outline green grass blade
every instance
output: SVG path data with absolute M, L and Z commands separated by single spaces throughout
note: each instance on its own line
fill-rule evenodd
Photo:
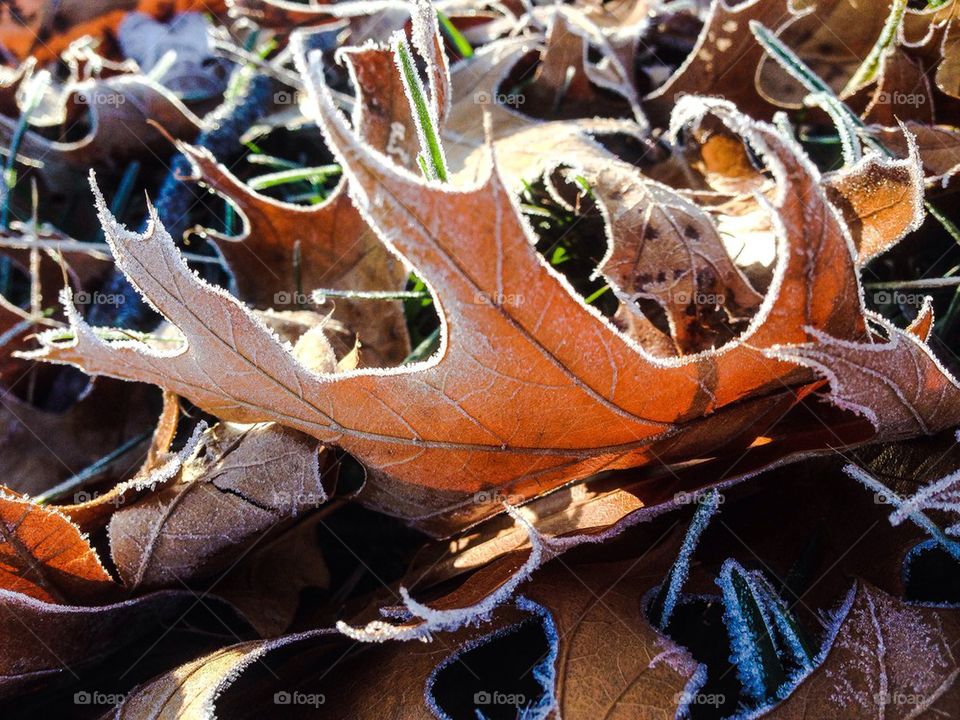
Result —
M 395 56 L 408 97 L 412 103 L 413 115 L 422 145 L 424 163 L 430 170 L 429 178 L 446 182 L 448 178 L 447 167 L 435 122 L 430 112 L 423 85 L 415 68 L 409 47 L 405 39 L 401 37 L 395 43 Z

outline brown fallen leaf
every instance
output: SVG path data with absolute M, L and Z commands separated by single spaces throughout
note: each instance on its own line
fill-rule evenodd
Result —
M 179 398 L 171 393 L 164 392 L 164 405 L 145 458 L 133 477 L 117 484 L 105 492 L 89 492 L 83 489 L 73 495 L 72 501 L 55 507 L 85 532 L 94 532 L 103 528 L 111 516 L 119 507 L 130 504 L 137 498 L 149 491 L 156 490 L 174 480 L 184 461 L 193 451 L 199 439 L 195 434 L 179 453 L 170 453 L 170 446 L 176 434 L 180 413 Z
M 778 28 L 791 17 L 787 0 L 750 0 L 733 5 L 725 0 L 712 0 L 708 14 L 694 48 L 686 61 L 664 83 L 645 98 L 644 106 L 653 122 L 662 125 L 668 121 L 673 107 L 680 96 L 705 93 L 719 96 L 731 102 L 743 112 L 760 119 L 769 119 L 776 108 L 759 94 L 756 83 L 744 76 L 755 72 L 765 57 L 765 52 L 749 30 L 749 22 L 755 21 L 773 30 Z
M 130 589 L 158 588 L 188 582 L 223 570 L 282 523 L 316 508 L 328 498 L 323 484 L 330 453 L 319 452 L 316 441 L 297 432 L 271 424 L 256 425 L 248 428 L 219 424 L 205 433 L 193 455 L 182 462 L 176 480 L 128 506 L 121 507 L 111 516 L 108 529 L 112 559 L 123 582 Z
M 857 89 L 847 86 L 881 36 L 892 0 L 867 5 L 849 0 L 813 0 L 801 2 L 786 0 L 750 0 L 741 3 L 713 0 L 696 45 L 688 58 L 663 85 L 649 94 L 645 106 L 658 124 L 664 123 L 673 104 L 681 94 L 707 94 L 723 97 L 754 118 L 769 119 L 778 108 L 801 108 L 809 91 L 766 54 L 749 29 L 749 22 L 757 22 L 770 30 L 843 99 L 850 99 Z
M 115 583 L 105 569 L 85 535 L 64 515 L 54 508 L 41 506 L 28 498 L 2 488 L 0 492 L 0 591 L 26 595 L 41 601 L 58 603 L 87 602 L 104 598 L 117 588 Z
M 914 137 L 922 161 L 927 183 L 933 185 L 946 185 L 960 169 L 960 132 L 954 126 L 938 125 L 928 125 L 908 121 L 905 126 Z M 900 128 L 872 126 L 870 130 L 871 134 L 899 157 L 904 158 L 910 154 L 909 144 Z
M 657 559 L 639 570 L 634 560 L 604 563 L 570 560 L 568 564 L 551 563 L 532 579 L 522 598 L 494 610 L 489 622 L 436 636 L 428 642 L 412 644 L 391 643 L 347 646 L 320 630 L 261 643 L 238 645 L 178 669 L 130 694 L 116 717 L 158 718 L 175 709 L 207 703 L 223 716 L 252 716 L 285 694 L 297 692 L 350 718 L 432 718 L 438 709 L 450 716 L 466 716 L 491 688 L 483 687 L 483 678 L 474 676 L 475 689 L 445 679 L 445 669 L 470 664 L 469 650 L 501 642 L 523 627 L 542 636 L 546 652 L 531 651 L 530 666 L 540 697 L 526 697 L 517 704 L 571 718 L 614 718 L 670 718 L 693 698 L 698 667 L 689 654 L 658 633 L 644 616 L 640 600 L 672 559 L 673 542 L 651 549 Z M 369 695 L 371 682 L 391 687 L 391 694 Z M 274 675 L 258 677 L 256 662 L 269 666 Z M 571 574 L 580 579 L 571 584 Z
M 960 638 L 960 621 L 956 610 L 910 605 L 863 582 L 858 582 L 836 620 L 836 632 L 819 666 L 803 679 L 787 698 L 763 715 L 776 720 L 801 720 L 828 717 L 853 720 L 866 717 L 903 718 L 949 716 L 960 702 L 960 688 L 956 681 L 960 671 L 955 655 L 955 646 Z
M 437 294 L 449 335 L 435 360 L 385 375 L 359 371 L 322 379 L 306 371 L 235 301 L 190 274 L 155 217 L 145 238 L 117 226 L 98 199 L 106 234 L 124 271 L 189 341 L 189 347 L 159 354 L 142 344 L 105 343 L 75 316 L 76 340 L 65 342 L 46 334 L 35 357 L 79 364 L 90 372 L 150 380 L 187 397 L 214 414 L 240 422 L 272 419 L 341 445 L 389 476 L 368 485 L 366 499 L 371 505 L 424 522 L 435 514 L 447 514 L 444 530 L 473 521 L 482 510 L 469 501 L 477 490 L 494 488 L 524 497 L 603 468 L 642 464 L 654 459 L 655 441 L 678 432 L 674 427 L 749 397 L 778 391 L 806 376 L 762 349 L 816 340 L 809 327 L 849 341 L 865 339 L 865 327 L 852 246 L 836 211 L 826 201 L 815 169 L 770 127 L 749 122 L 726 105 L 681 104 L 693 121 L 709 109 L 733 128 L 739 128 L 774 168 L 779 185 L 774 201 L 781 246 L 775 285 L 740 340 L 682 363 L 659 361 L 644 354 L 576 299 L 536 254 L 496 172 L 475 190 L 453 190 L 425 183 L 381 161 L 354 137 L 321 91 L 319 111 L 330 142 L 346 171 L 354 199 L 384 238 L 416 267 Z M 936 424 L 950 423 L 956 408 L 950 403 L 938 409 Z M 454 479 L 434 471 L 453 462 L 463 467 Z M 220 369 L 219 387 L 208 386 L 208 366 Z M 717 423 L 716 430 L 739 435 L 741 428 Z M 497 261 L 507 254 L 513 259 L 509 265 Z
M 597 117 L 592 119 L 542 121 L 522 113 L 526 98 L 523 92 L 507 92 L 506 81 L 524 59 L 538 50 L 531 38 L 519 37 L 499 40 L 477 50 L 473 57 L 451 68 L 451 109 L 440 131 L 444 152 L 455 185 L 472 185 L 482 182 L 487 171 L 488 141 L 493 144 L 500 173 L 507 187 L 516 193 L 522 191 L 525 181 L 532 182 L 561 163 L 577 167 L 592 163 L 601 167 L 616 157 L 597 142 L 596 136 L 623 134 L 641 142 L 648 142 L 645 127 L 630 119 Z
M 62 411 L 44 410 L 26 402 L 9 392 L 0 396 L 0 474 L 6 481 L 7 486 L 18 492 L 34 495 L 47 491 L 62 481 L 80 472 L 118 448 L 147 433 L 156 419 L 155 408 L 158 404 L 154 389 L 143 385 L 132 387 L 116 383 L 107 377 L 92 382 L 75 403 Z M 119 480 L 128 478 L 136 463 L 125 456 L 103 468 L 103 476 Z M 87 492 L 81 491 L 72 501 L 86 499 Z
M 782 3 L 783 19 L 769 28 L 775 28 L 780 40 L 789 47 L 828 85 L 845 101 L 859 88 L 849 86 L 857 72 L 883 35 L 884 27 L 893 5 L 892 0 L 879 0 L 868 5 L 852 0 L 803 0 L 796 2 Z M 756 70 L 756 85 L 764 99 L 776 106 L 800 109 L 809 91 L 772 59 L 764 56 Z
M 63 191 L 57 180 L 71 168 L 121 168 L 132 159 L 154 158 L 151 154 L 167 147 L 168 139 L 158 126 L 174 137 L 191 140 L 206 126 L 185 104 L 160 84 L 142 75 L 123 74 L 101 80 L 95 79 L 68 82 L 62 92 L 63 107 L 58 110 L 64 127 L 71 127 L 82 121 L 90 128 L 86 135 L 78 139 L 48 139 L 35 130 L 29 130 L 23 136 L 19 149 L 19 155 L 35 160 L 44 159 L 39 173 L 51 187 Z M 0 141 L 8 146 L 17 130 L 19 118 L 0 117 Z
M 112 653 L 143 636 L 156 623 L 173 623 L 197 601 L 194 594 L 182 591 L 157 592 L 113 604 L 93 607 L 47 603 L 22 594 L 0 589 L 0 696 L 5 698 L 37 688 L 47 687 L 58 679 L 76 678 L 80 669 L 101 661 Z
M 134 688 L 108 716 L 116 720 L 170 720 L 207 715 L 216 708 L 216 702 L 220 694 L 231 686 L 246 669 L 259 661 L 266 667 L 270 667 L 264 659 L 271 651 L 289 646 L 300 646 L 312 642 L 322 642 L 329 633 L 316 631 L 269 641 L 255 641 L 229 646 L 185 664 L 149 682 Z
M 870 153 L 856 164 L 830 175 L 826 186 L 829 199 L 843 214 L 858 251 L 858 261 L 863 264 L 883 253 L 921 225 L 924 217 L 924 182 L 919 148 L 907 138 L 909 158 L 891 161 Z
M 324 515 L 322 511 L 312 514 L 281 534 L 260 543 L 216 584 L 214 593 L 234 606 L 263 638 L 276 637 L 287 631 L 293 621 L 300 603 L 301 592 L 308 588 L 325 589 L 329 588 L 331 576 L 317 534 L 317 528 Z
M 628 70 L 623 65 L 620 58 L 607 43 L 597 41 L 603 35 L 586 14 L 569 7 L 558 6 L 550 17 L 540 64 L 529 83 L 522 89 L 523 103 L 529 112 L 552 119 L 575 118 L 587 116 L 619 117 L 633 115 L 641 122 L 645 122 Z M 592 39 L 599 47 L 604 60 L 604 69 L 589 60 Z
M 866 123 L 895 127 L 901 122 L 917 122 L 932 126 L 936 112 L 936 99 L 927 74 L 919 63 L 910 57 L 909 53 L 899 44 L 895 44 L 885 52 L 882 58 L 878 77 L 869 102 L 863 113 L 863 118 Z
M 0 294 L 0 384 L 7 389 L 15 389 L 22 398 L 29 399 L 31 393 L 23 391 L 27 383 L 37 384 L 37 366 L 12 356 L 12 351 L 27 348 L 26 338 L 40 327 L 55 326 L 65 320 L 54 299 L 66 281 L 82 299 L 92 301 L 98 297 L 95 292 L 101 282 L 111 268 L 109 254 L 95 251 L 85 252 L 76 243 L 59 232 L 48 227 L 34 227 L 31 223 L 13 222 L 9 230 L 0 233 L 0 256 L 9 261 L 9 271 L 21 273 L 29 285 L 29 296 L 19 307 Z M 71 246 L 69 250 L 58 250 L 61 243 Z
M 670 324 L 670 334 L 680 354 L 688 354 L 721 344 L 731 338 L 730 329 L 717 343 L 717 335 L 724 331 L 727 320 L 749 318 L 756 312 L 763 300 L 732 261 L 709 215 L 697 206 L 666 186 L 652 181 L 637 182 L 634 167 L 612 162 L 603 170 L 585 174 L 591 189 L 607 210 L 610 233 L 607 254 L 598 266 L 598 271 L 606 277 L 627 309 L 637 313 L 637 300 L 653 300 L 661 306 Z
M 929 5 L 925 8 L 908 8 L 905 13 L 900 33 L 900 41 L 915 53 L 923 53 L 933 58 L 936 68 L 935 81 L 938 88 L 947 95 L 954 98 L 960 98 L 960 54 L 958 48 L 960 25 L 957 21 L 960 16 L 960 5 L 954 0 L 948 0 L 942 3 Z
M 62 0 L 52 3 L 42 0 L 19 0 L 0 21 L 0 41 L 9 52 L 20 58 L 32 56 L 45 61 L 55 60 L 58 54 L 76 39 L 86 36 L 105 38 L 113 34 L 119 24 L 129 11 L 136 9 L 159 16 L 175 12 L 204 11 L 213 13 L 224 12 L 223 0 Z
M 944 408 L 956 408 L 960 402 L 960 385 L 943 367 L 923 340 L 916 334 L 919 330 L 905 331 L 876 316 L 873 321 L 886 338 L 878 337 L 870 344 L 840 340 L 819 332 L 814 332 L 817 343 L 770 350 L 775 354 L 792 358 L 815 369 L 830 380 L 830 391 L 825 395 L 832 404 L 867 418 L 874 426 L 879 438 L 891 440 L 939 431 L 955 423 L 943 423 Z

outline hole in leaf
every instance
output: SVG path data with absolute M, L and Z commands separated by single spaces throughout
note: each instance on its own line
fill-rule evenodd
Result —
M 723 621 L 723 605 L 718 599 L 702 597 L 682 597 L 676 606 L 665 631 L 670 638 L 687 649 L 696 661 L 707 667 L 707 679 L 697 691 L 689 706 L 690 719 L 728 717 L 737 707 L 742 689 L 734 667 L 730 662 L 731 650 L 728 634 Z
M 539 668 L 552 663 L 553 649 L 544 622 L 532 619 L 514 626 L 501 634 L 482 639 L 477 645 L 452 656 L 436 669 L 428 685 L 428 701 L 448 718 L 469 718 L 482 717 L 488 720 L 515 720 L 518 716 L 531 717 L 527 709 L 538 707 L 542 701 L 545 690 L 537 678 Z
M 932 539 L 917 545 L 908 552 L 904 560 L 903 571 L 903 579 L 906 599 L 910 601 L 953 604 L 960 603 L 960 563 L 943 548 Z

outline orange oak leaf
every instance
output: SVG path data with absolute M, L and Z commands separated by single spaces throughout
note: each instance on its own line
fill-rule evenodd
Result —
M 405 257 L 431 286 L 443 313 L 444 340 L 438 355 L 425 363 L 386 373 L 356 371 L 331 377 L 308 372 L 237 302 L 189 273 L 156 217 L 143 237 L 119 227 L 98 197 L 101 218 L 121 269 L 186 338 L 180 348 L 160 351 L 135 342 L 106 342 L 74 315 L 76 338 L 68 343 L 46 334 L 35 357 L 77 364 L 89 372 L 151 381 L 185 396 L 222 418 L 243 421 L 274 420 L 350 450 L 383 475 L 367 489 L 366 502 L 444 532 L 490 512 L 469 500 L 476 491 L 492 487 L 525 498 L 600 469 L 653 462 L 658 440 L 674 446 L 684 424 L 744 399 L 777 392 L 810 376 L 762 349 L 814 340 L 812 329 L 849 341 L 867 341 L 852 243 L 836 210 L 826 201 L 816 169 L 771 127 L 749 121 L 725 104 L 682 103 L 678 117 L 694 121 L 710 110 L 742 135 L 766 158 L 779 183 L 772 204 L 780 245 L 775 279 L 759 312 L 738 341 L 680 362 L 651 358 L 583 304 L 539 257 L 495 169 L 477 189 L 452 189 L 424 182 L 389 163 L 354 137 L 321 88 L 318 110 L 330 143 L 345 167 L 354 201 L 387 244 Z M 743 428 L 729 425 L 725 433 L 739 435 Z

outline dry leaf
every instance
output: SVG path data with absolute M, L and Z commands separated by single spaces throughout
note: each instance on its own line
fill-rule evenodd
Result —
M 789 697 L 763 715 L 776 720 L 802 720 L 829 717 L 853 720 L 866 717 L 903 718 L 950 716 L 960 701 L 960 687 L 956 682 L 960 669 L 954 656 L 954 648 L 960 637 L 960 621 L 955 610 L 910 605 L 867 584 L 858 582 L 836 620 L 836 632 L 820 665 L 794 689 Z
M 169 586 L 221 571 L 285 521 L 316 508 L 328 498 L 320 475 L 330 453 L 318 454 L 317 442 L 294 431 L 268 423 L 242 429 L 220 424 L 206 433 L 192 458 L 185 459 L 175 481 L 131 505 L 119 508 L 111 517 L 108 529 L 112 559 L 125 585 L 132 590 Z
M 606 169 L 586 175 L 592 191 L 607 210 L 611 236 L 607 254 L 597 269 L 608 279 L 627 309 L 638 313 L 637 300 L 653 300 L 661 306 L 670 324 L 670 333 L 681 355 L 717 346 L 730 338 L 730 332 L 717 343 L 716 333 L 723 331 L 727 319 L 750 319 L 764 299 L 754 289 L 729 257 L 717 230 L 707 213 L 668 187 L 652 181 L 637 182 L 633 167 L 611 162 Z
M 900 45 L 894 45 L 884 53 L 878 77 L 869 102 L 863 114 L 863 118 L 867 123 L 894 127 L 900 122 L 914 121 L 929 125 L 934 123 L 935 107 L 935 99 L 928 75 L 923 70 Z
M 121 647 L 138 639 L 156 623 L 174 622 L 197 601 L 193 593 L 169 591 L 154 593 L 110 605 L 91 607 L 51 604 L 17 593 L 0 590 L 0 686 L 0 697 L 7 697 L 49 684 L 59 678 L 75 675 L 82 667 L 97 663 Z
M 71 602 L 89 602 L 95 599 L 101 599 L 115 589 L 115 583 L 104 568 L 85 535 L 64 515 L 54 508 L 41 506 L 26 497 L 1 489 L 0 494 L 0 590 L 26 595 L 41 601 L 63 604 Z
M 682 95 L 695 95 L 703 93 L 722 97 L 735 105 L 739 110 L 759 119 L 771 118 L 774 108 L 759 93 L 754 81 L 745 77 L 758 69 L 766 54 L 749 29 L 749 22 L 755 21 L 773 30 L 779 27 L 791 17 L 786 0 L 752 0 L 734 5 L 724 0 L 712 0 L 709 12 L 694 48 L 686 61 L 665 83 L 647 96 L 644 106 L 653 121 L 658 124 L 664 124 L 668 121 L 673 107 Z
M 960 405 L 960 386 L 947 372 L 933 354 L 928 345 L 913 332 L 901 330 L 877 316 L 874 321 L 887 339 L 878 338 L 872 343 L 846 342 L 815 331 L 816 344 L 794 346 L 773 351 L 814 368 L 830 380 L 830 391 L 826 397 L 837 406 L 867 418 L 875 427 L 879 438 L 891 440 L 932 433 L 953 425 L 956 421 L 946 421 L 946 416 L 952 415 Z
M 466 716 L 487 690 L 478 677 L 478 688 L 447 684 L 443 669 L 470 662 L 466 651 L 501 641 L 524 625 L 541 634 L 548 654 L 540 658 L 532 650 L 531 669 L 541 696 L 523 698 L 518 705 L 575 719 L 607 716 L 612 718 L 671 717 L 690 700 L 689 684 L 698 668 L 690 656 L 651 627 L 641 609 L 641 597 L 659 578 L 658 571 L 637 571 L 632 560 L 603 564 L 571 561 L 566 567 L 555 563 L 541 571 L 525 589 L 525 596 L 494 611 L 491 623 L 436 636 L 431 642 L 412 644 L 387 643 L 372 647 L 354 646 L 343 649 L 321 630 L 262 643 L 238 645 L 180 668 L 131 694 L 117 717 L 158 718 L 177 709 L 206 703 L 224 717 L 237 712 L 236 702 L 243 703 L 243 713 L 256 713 L 262 704 L 295 690 L 350 718 L 431 718 L 435 707 L 450 716 Z M 260 659 L 276 675 L 258 681 L 254 663 Z M 655 550 L 660 561 L 669 564 L 671 545 Z M 369 694 L 372 684 L 391 687 L 390 694 Z M 570 585 L 571 572 L 580 579 Z
M 903 19 L 900 41 L 915 53 L 923 53 L 932 57 L 937 68 L 935 79 L 937 87 L 948 96 L 960 99 L 960 53 L 958 53 L 958 36 L 960 25 L 957 21 L 960 5 L 954 0 L 948 0 L 935 5 L 929 3 L 927 8 L 908 8 Z
M 920 154 L 927 183 L 946 185 L 949 181 L 960 169 L 960 133 L 955 127 L 943 125 L 925 125 L 913 122 L 906 122 L 906 128 L 915 139 Z M 871 134 L 899 157 L 904 158 L 910 154 L 909 142 L 901 128 L 870 127 Z
M 11 489 L 21 493 L 39 494 L 81 471 L 119 447 L 148 431 L 155 420 L 156 395 L 154 389 L 143 385 L 131 387 L 119 384 L 108 378 L 101 378 L 91 383 L 75 403 L 62 411 L 44 410 L 23 401 L 10 392 L 0 398 L 0 474 Z M 123 457 L 103 469 L 103 475 L 117 479 L 128 477 L 133 468 L 129 457 Z M 81 495 L 71 498 L 75 502 L 81 501 L 86 493 L 80 491 Z
M 276 637 L 285 632 L 293 621 L 300 602 L 300 594 L 305 588 L 328 589 L 330 582 L 330 574 L 317 535 L 317 527 L 323 516 L 321 511 L 307 517 L 285 532 L 276 537 L 262 541 L 234 568 L 216 584 L 215 593 L 235 607 L 262 637 Z
M 62 115 L 64 127 L 71 128 L 82 120 L 90 127 L 88 133 L 79 139 L 50 140 L 33 130 L 26 132 L 19 147 L 19 154 L 27 158 L 44 161 L 40 173 L 51 187 L 63 191 L 56 172 L 63 172 L 59 167 L 87 169 L 93 167 L 121 168 L 132 159 L 154 158 L 153 154 L 168 147 L 168 140 L 158 126 L 171 135 L 188 140 L 193 139 L 206 125 L 166 88 L 142 75 L 118 75 L 102 80 L 69 81 L 62 91 Z M 0 117 L 0 141 L 9 146 L 19 121 L 15 118 Z
M 188 346 L 159 353 L 137 343 L 106 343 L 75 316 L 77 339 L 66 343 L 45 335 L 36 357 L 79 364 L 89 371 L 156 382 L 226 419 L 245 422 L 272 419 L 347 448 L 377 470 L 390 472 L 369 487 L 367 503 L 423 522 L 442 512 L 448 521 L 433 526 L 445 529 L 472 521 L 483 511 L 469 501 L 475 491 L 492 488 L 524 498 L 603 468 L 642 464 L 656 458 L 656 441 L 676 432 L 673 427 L 748 397 L 779 390 L 804 376 L 762 348 L 808 342 L 814 329 L 850 341 L 865 339 L 864 319 L 851 242 L 837 214 L 824 197 L 815 169 L 771 128 L 749 122 L 725 104 L 714 104 L 711 111 L 742 133 L 771 164 L 779 183 L 774 203 L 781 246 L 776 280 L 759 312 L 739 341 L 680 364 L 656 361 L 623 338 L 572 295 L 537 255 L 495 171 L 475 190 L 452 190 L 424 183 L 382 162 L 353 136 L 321 92 L 319 110 L 330 141 L 343 163 L 355 201 L 387 242 L 409 260 L 437 294 L 449 334 L 436 359 L 388 375 L 354 371 L 329 378 L 308 373 L 237 302 L 189 274 L 156 217 L 144 238 L 120 228 L 98 200 L 107 236 L 121 266 L 134 283 L 187 338 Z M 957 408 L 947 404 L 938 409 L 936 424 L 949 423 Z M 716 423 L 713 443 L 742 428 Z M 708 107 L 690 103 L 682 110 L 697 119 Z M 434 468 L 461 465 L 461 472 L 452 479 Z M 209 366 L 220 369 L 219 387 L 209 386 Z
M 564 6 L 558 6 L 551 15 L 540 64 L 530 82 L 522 88 L 523 104 L 529 112 L 553 119 L 572 118 L 591 116 L 615 117 L 634 114 L 640 122 L 645 122 L 627 69 L 610 47 L 600 42 L 601 51 L 605 56 L 603 70 L 589 60 L 591 41 L 601 35 L 600 29 L 593 25 L 586 15 Z
M 792 0 L 781 3 L 783 16 L 781 20 L 767 26 L 775 31 L 780 40 L 794 51 L 801 60 L 842 98 L 847 99 L 856 88 L 848 88 L 849 83 L 883 35 L 884 25 L 892 9 L 893 0 L 879 0 L 866 4 L 853 0 Z M 777 106 L 799 109 L 809 91 L 770 57 L 764 56 L 756 70 L 756 85 L 764 99 Z
M 919 228 L 924 218 L 924 181 L 919 148 L 907 137 L 909 157 L 903 160 L 893 161 L 871 154 L 864 157 L 856 164 L 831 175 L 827 184 L 827 193 L 830 200 L 843 214 L 858 251 L 858 262 L 865 263 L 889 249 L 909 233 Z

